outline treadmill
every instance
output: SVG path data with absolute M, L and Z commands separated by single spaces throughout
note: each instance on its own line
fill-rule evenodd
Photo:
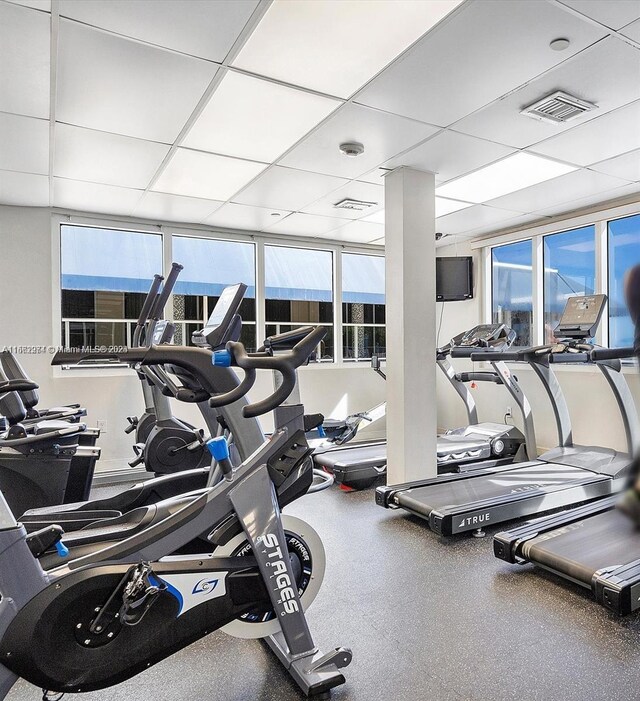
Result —
M 426 520 L 433 531 L 445 536 L 471 532 L 478 537 L 484 536 L 483 527 L 490 525 L 584 503 L 616 492 L 631 467 L 630 453 L 623 453 L 603 447 L 574 445 L 569 413 L 563 393 L 552 368 L 553 364 L 594 362 L 590 351 L 594 347 L 587 343 L 595 334 L 607 302 L 605 294 L 569 298 L 561 319 L 554 333 L 558 343 L 544 346 L 506 351 L 501 354 L 486 353 L 483 359 L 492 360 L 499 357 L 506 361 L 529 363 L 544 387 L 553 408 L 558 434 L 558 446 L 544 454 L 537 460 L 433 478 L 394 486 L 378 487 L 376 491 L 376 504 L 385 508 L 401 508 Z M 606 379 L 625 418 L 632 414 L 633 400 L 619 364 L 595 363 Z M 482 361 L 482 354 L 472 354 L 472 361 Z
M 621 496 L 616 494 L 580 507 L 526 523 L 520 527 L 494 535 L 494 553 L 496 557 L 511 563 L 531 563 L 575 583 L 592 592 L 598 603 L 619 615 L 625 615 L 640 609 L 640 530 L 633 521 L 615 508 Z M 632 348 L 594 350 L 592 357 L 596 364 L 620 362 L 620 359 L 632 358 L 635 354 Z M 624 412 L 632 409 L 632 405 L 622 408 L 628 444 L 636 446 L 636 455 L 640 444 L 640 430 L 636 411 L 630 414 Z
M 450 472 L 483 468 L 488 466 L 509 464 L 514 461 L 527 459 L 536 454 L 536 442 L 530 407 L 514 376 L 510 374 L 500 359 L 492 361 L 493 371 L 456 373 L 448 357 L 470 358 L 473 352 L 501 352 L 509 348 L 515 340 L 516 333 L 504 324 L 489 324 L 477 326 L 455 337 L 449 344 L 437 350 L 436 363 L 465 404 L 468 423 L 466 427 L 449 430 L 437 438 L 438 472 Z M 362 446 L 355 445 L 313 455 L 315 465 L 334 474 L 335 481 L 347 489 L 363 489 L 371 486 L 386 473 L 387 451 L 386 441 Z M 484 422 L 479 424 L 474 399 L 467 385 L 473 382 L 490 382 L 505 386 L 512 396 L 521 411 L 525 428 L 524 434 L 514 425 Z

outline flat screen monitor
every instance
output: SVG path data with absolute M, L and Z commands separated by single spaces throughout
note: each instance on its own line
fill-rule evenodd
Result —
M 467 300 L 473 298 L 473 261 L 471 256 L 464 257 L 436 257 L 436 298 L 438 302 Z

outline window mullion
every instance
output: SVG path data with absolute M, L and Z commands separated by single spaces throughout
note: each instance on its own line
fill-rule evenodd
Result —
M 338 249 L 333 251 L 334 299 L 333 327 L 334 343 L 334 357 L 337 364 L 343 364 L 343 329 L 342 306 L 342 251 Z
M 255 260 L 256 267 L 255 282 L 256 321 L 256 347 L 260 347 L 264 338 L 266 338 L 266 306 L 265 299 L 266 295 L 265 284 L 265 244 L 263 239 L 256 239 Z
M 539 236 L 532 239 L 532 281 L 533 303 L 533 326 L 532 341 L 534 345 L 540 345 L 545 342 L 544 323 L 544 236 Z
M 595 285 L 595 292 L 598 294 L 608 294 L 608 260 L 607 225 L 607 221 L 600 221 L 595 223 L 596 274 Z M 606 322 L 601 323 L 596 334 L 596 343 L 605 347 L 609 347 L 609 327 L 610 309 L 608 309 Z

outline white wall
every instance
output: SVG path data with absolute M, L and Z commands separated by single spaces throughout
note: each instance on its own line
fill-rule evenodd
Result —
M 52 290 L 55 282 L 52 278 L 51 212 L 47 209 L 0 206 L 0 346 L 50 346 L 59 344 L 59 335 L 53 328 Z M 107 421 L 107 431 L 101 438 L 102 455 L 100 469 L 122 469 L 132 457 L 131 438 L 123 433 L 126 423 L 126 416 L 141 413 L 143 406 L 139 382 L 133 372 L 121 371 L 96 376 L 95 371 L 70 371 L 57 378 L 50 365 L 51 353 L 21 353 L 17 356 L 27 371 L 40 386 L 41 406 L 77 402 L 87 407 L 89 414 L 87 422 Z M 367 409 L 384 400 L 384 382 L 368 367 L 311 367 L 301 370 L 301 394 L 308 410 L 342 418 L 350 413 Z M 253 396 L 262 397 L 272 389 L 270 373 L 261 373 Z M 181 404 L 175 407 L 176 414 L 201 426 L 197 409 Z M 384 426 L 378 424 L 362 436 L 378 437 L 384 430 Z M 267 419 L 263 424 L 268 431 L 271 424 Z
M 621 450 L 626 450 L 625 435 L 616 404 L 603 378 L 596 368 L 586 368 L 568 367 L 555 370 L 566 396 L 572 418 L 575 442 L 579 444 L 606 446 Z M 438 255 L 474 255 L 475 290 L 474 299 L 467 301 L 445 303 L 440 334 L 440 345 L 458 333 L 486 320 L 482 319 L 483 285 L 480 252 L 472 250 L 467 242 L 438 249 Z M 543 450 L 557 444 L 556 428 L 548 400 L 542 386 L 528 366 L 513 364 L 513 369 L 533 408 L 538 447 Z M 482 384 L 474 391 L 480 420 L 502 422 L 508 405 L 517 411 L 511 398 L 504 388 L 491 384 Z M 464 425 L 466 415 L 464 406 L 441 373 L 438 379 L 438 393 L 439 424 L 442 428 Z M 640 379 L 634 369 L 625 374 L 637 403 L 640 408 Z M 472 369 L 471 361 L 454 360 L 455 367 L 461 371 Z M 520 426 L 519 416 L 514 416 L 514 422 Z

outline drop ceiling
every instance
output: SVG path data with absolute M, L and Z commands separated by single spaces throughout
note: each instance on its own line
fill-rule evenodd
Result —
M 640 0 L 318 0 L 196 0 L 131 2 L 127 0 L 0 0 L 0 204 L 53 207 L 118 216 L 379 245 L 384 244 L 384 174 L 403 165 L 436 172 L 438 230 L 464 239 L 640 193 Z M 567 124 L 556 125 L 522 116 L 520 110 L 559 89 L 598 107 Z M 353 159 L 342 155 L 337 146 L 347 140 L 364 144 L 364 154 Z M 361 211 L 334 208 L 344 198 L 373 203 Z M 553 51 L 548 44 L 557 37 L 571 40 L 566 51 Z

